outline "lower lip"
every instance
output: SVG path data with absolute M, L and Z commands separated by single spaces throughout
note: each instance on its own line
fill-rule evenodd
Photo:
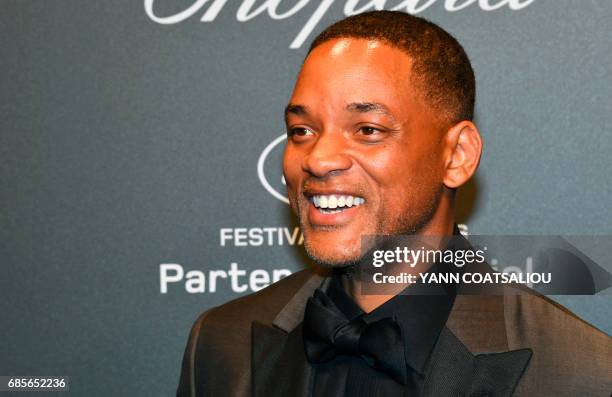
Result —
M 355 206 L 348 208 L 336 213 L 324 213 L 320 211 L 316 208 L 312 202 L 309 205 L 308 219 L 311 225 L 316 226 L 339 226 L 348 223 L 356 214 L 359 208 L 364 205 Z

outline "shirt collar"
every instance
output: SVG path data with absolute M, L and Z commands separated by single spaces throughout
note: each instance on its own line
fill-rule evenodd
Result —
M 366 314 L 343 289 L 338 275 L 334 275 L 327 294 L 334 303 L 349 320 L 359 316 L 363 316 L 363 320 L 368 323 L 389 317 L 395 319 L 401 328 L 404 345 L 406 363 L 419 374 L 423 375 L 428 360 L 447 321 L 455 299 L 455 293 L 450 289 L 448 293 L 438 294 L 424 294 L 423 288 L 428 288 L 428 284 L 414 284 L 371 312 Z M 436 271 L 434 268 L 429 271 Z
M 349 320 L 361 315 L 367 323 L 390 317 L 395 319 L 401 328 L 404 345 L 406 363 L 419 374 L 424 375 L 426 365 L 451 312 L 456 296 L 456 286 L 445 286 L 437 284 L 426 284 L 418 283 L 410 285 L 400 293 L 371 312 L 366 314 L 343 289 L 341 282 L 342 274 L 337 273 L 332 276 L 332 280 L 326 293 Z M 457 270 L 447 266 L 435 263 L 428 269 L 427 273 L 439 273 Z M 456 225 L 453 233 L 457 239 L 452 239 L 453 243 L 449 244 L 448 249 L 456 249 L 462 245 L 463 240 Z

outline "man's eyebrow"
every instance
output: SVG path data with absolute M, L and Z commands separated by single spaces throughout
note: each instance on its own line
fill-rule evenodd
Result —
M 285 110 L 284 114 L 286 120 L 290 113 L 291 114 L 301 116 L 307 115 L 309 113 L 307 107 L 303 105 L 289 103 L 286 107 Z
M 356 103 L 351 103 L 346 106 L 346 110 L 352 112 L 363 113 L 372 112 L 384 114 L 393 117 L 389 108 L 385 105 L 380 103 L 372 102 L 354 102 Z
M 371 112 L 383 114 L 388 116 L 393 119 L 394 118 L 391 112 L 387 106 L 381 103 L 373 102 L 354 102 L 350 103 L 346 106 L 346 110 L 350 112 L 361 113 L 366 113 Z M 299 116 L 306 116 L 310 113 L 308 107 L 304 105 L 290 103 L 286 106 L 284 114 L 286 119 L 291 114 Z

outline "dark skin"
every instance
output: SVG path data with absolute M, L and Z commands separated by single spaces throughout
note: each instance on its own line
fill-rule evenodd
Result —
M 291 207 L 299 218 L 307 251 L 314 260 L 326 266 L 345 266 L 358 260 L 361 255 L 361 235 L 402 234 L 441 236 L 452 234 L 455 216 L 454 190 L 469 180 L 478 166 L 483 144 L 476 127 L 470 120 L 452 124 L 426 103 L 421 92 L 412 84 L 411 58 L 403 52 L 379 41 L 350 38 L 340 38 L 323 43 L 309 54 L 300 72 L 286 112 L 286 123 L 289 136 L 284 156 L 283 168 Z M 364 204 L 332 214 L 322 212 L 313 205 L 312 197 L 317 195 L 348 195 L 364 198 Z M 359 295 L 357 281 L 345 280 L 345 288 L 367 313 L 390 299 L 394 295 Z

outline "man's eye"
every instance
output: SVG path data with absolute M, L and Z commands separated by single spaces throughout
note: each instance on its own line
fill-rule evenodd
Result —
M 381 130 L 377 128 L 366 126 L 362 127 L 361 127 L 359 131 L 364 135 L 372 135 L 377 134 L 381 132 Z
M 288 136 L 291 137 L 303 137 L 314 134 L 312 132 L 306 128 L 300 127 L 295 127 L 297 128 L 292 128 L 288 130 Z

